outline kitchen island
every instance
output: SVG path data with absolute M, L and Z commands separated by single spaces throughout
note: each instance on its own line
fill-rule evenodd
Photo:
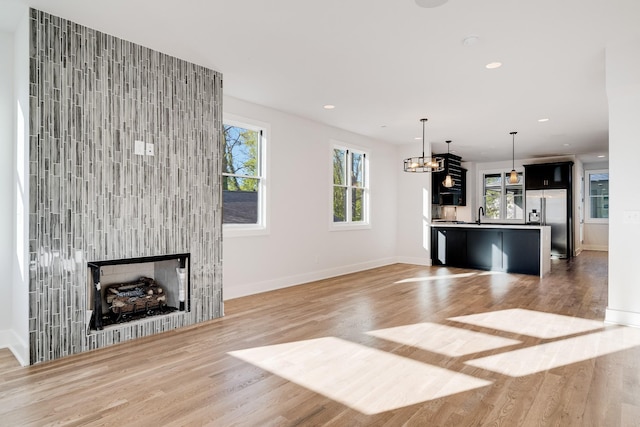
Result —
M 495 224 L 487 223 L 479 225 L 475 223 L 445 223 L 431 223 L 431 257 L 432 265 L 441 265 L 512 273 L 533 274 L 542 277 L 550 271 L 551 243 L 551 231 L 549 226 L 509 224 Z

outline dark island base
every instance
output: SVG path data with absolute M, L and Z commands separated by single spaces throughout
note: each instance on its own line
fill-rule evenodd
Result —
M 536 229 L 470 228 L 448 227 L 432 227 L 431 239 L 432 265 L 443 265 L 484 270 L 537 275 L 541 274 L 540 261 L 540 251 L 541 231 Z

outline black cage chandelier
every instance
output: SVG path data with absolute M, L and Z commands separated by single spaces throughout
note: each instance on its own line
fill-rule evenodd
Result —
M 419 120 L 423 123 L 422 150 L 422 157 L 412 157 L 404 159 L 404 172 L 440 172 L 444 170 L 444 159 L 440 157 L 432 157 L 426 158 L 424 150 L 425 142 L 425 125 L 428 119 L 424 118 Z

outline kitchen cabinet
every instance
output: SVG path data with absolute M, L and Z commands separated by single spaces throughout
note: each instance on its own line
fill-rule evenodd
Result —
M 444 160 L 444 165 L 445 169 L 442 172 L 432 173 L 432 203 L 437 205 L 460 206 L 466 206 L 466 174 L 467 170 L 461 167 L 461 157 L 448 153 L 450 154 L 436 154 L 435 157 L 442 157 Z M 448 172 L 454 180 L 454 187 L 448 188 L 442 184 Z
M 559 162 L 555 163 L 535 164 L 524 165 L 525 171 L 525 190 L 556 189 L 569 189 L 571 185 L 572 168 L 573 162 Z
M 431 239 L 431 247 L 432 265 L 438 265 L 525 274 L 543 275 L 550 267 L 550 234 L 549 227 L 533 226 L 525 226 L 521 228 L 498 227 L 489 225 L 438 225 L 432 226 Z
M 466 265 L 467 253 L 467 234 L 465 230 L 454 228 L 434 230 L 432 234 L 432 246 L 439 249 L 435 251 L 437 260 L 435 262 L 441 265 L 457 266 L 462 267 Z
M 505 271 L 516 271 L 525 274 L 538 274 L 538 266 L 530 261 L 539 257 L 540 251 L 540 245 L 539 232 L 536 230 L 512 230 L 508 233 L 504 233 L 502 241 L 503 263 L 503 267 Z
M 503 266 L 502 257 L 502 246 L 503 230 L 495 229 L 469 229 L 467 232 L 467 258 L 466 267 L 487 270 L 497 270 L 501 271 Z

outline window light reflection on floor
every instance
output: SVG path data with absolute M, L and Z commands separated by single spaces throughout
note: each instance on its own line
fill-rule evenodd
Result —
M 603 322 L 555 314 L 517 308 L 449 318 L 449 320 L 482 327 L 545 339 L 556 338 L 601 329 L 605 326 Z
M 490 385 L 492 382 L 434 366 L 334 337 L 321 338 L 229 352 L 229 354 L 329 398 L 342 403 L 364 414 L 371 415 Z
M 234 351 L 228 354 L 343 404 L 364 414 L 371 415 L 491 385 L 492 381 L 482 379 L 482 372 L 477 372 L 478 378 L 334 337 L 321 338 Z M 551 341 L 511 351 L 506 347 L 523 344 L 517 340 L 445 325 L 430 323 L 420 323 L 370 331 L 367 335 L 451 357 L 472 357 L 464 364 L 511 377 L 520 377 L 599 357 L 640 346 L 640 329 L 625 327 L 610 327 L 605 330 L 603 322 L 523 309 L 510 309 L 499 311 L 453 317 L 448 320 Z M 499 353 L 479 358 L 481 352 L 503 349 Z
M 390 341 L 422 349 L 428 351 L 452 357 L 458 357 L 519 344 L 522 342 L 520 341 L 496 336 L 484 333 L 432 323 L 420 323 L 366 332 L 367 334 Z
M 640 328 L 617 327 L 616 328 L 538 345 L 468 361 L 464 363 L 472 366 L 515 377 L 520 377 L 591 359 L 635 347 L 640 346 Z

